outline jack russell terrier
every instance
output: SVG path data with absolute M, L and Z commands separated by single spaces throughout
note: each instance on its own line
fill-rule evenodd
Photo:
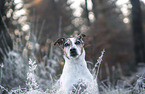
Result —
M 59 82 L 62 94 L 73 94 L 71 93 L 80 94 L 98 94 L 98 88 L 96 80 L 94 80 L 92 75 L 87 67 L 86 60 L 85 61 L 85 56 L 84 43 L 82 39 L 86 35 L 82 34 L 77 37 L 70 38 L 66 38 L 68 39 L 62 38 L 58 39 L 54 44 L 54 45 L 58 44 L 62 49 L 64 53 L 64 56 L 65 62 L 61 77 L 60 76 Z M 59 93 L 57 94 L 60 94 L 60 90 Z

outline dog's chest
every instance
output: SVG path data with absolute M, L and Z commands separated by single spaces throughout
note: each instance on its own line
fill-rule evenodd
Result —
M 71 64 L 66 64 L 64 67 L 63 72 L 61 76 L 60 81 L 62 85 L 62 87 L 70 89 L 74 84 L 76 84 L 81 81 L 85 81 L 86 83 L 87 84 L 92 81 L 93 78 L 91 74 L 87 68 L 87 66 L 83 63 L 85 62 L 79 62 L 78 64 L 70 63 Z
M 64 69 L 64 75 L 68 77 L 65 78 L 69 77 L 71 79 L 72 78 L 77 79 L 78 78 L 82 78 L 86 76 L 87 75 L 86 72 L 87 72 L 85 67 L 84 66 L 80 64 L 80 65 L 75 64 L 75 65 L 69 67 Z

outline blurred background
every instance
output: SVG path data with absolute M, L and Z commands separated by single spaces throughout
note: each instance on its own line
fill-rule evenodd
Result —
M 29 58 L 37 62 L 37 67 L 35 71 L 37 81 L 40 87 L 45 90 L 50 86 L 50 80 L 58 79 L 61 74 L 62 69 L 64 64 L 64 61 L 62 57 L 63 53 L 59 47 L 57 46 L 54 47 L 53 43 L 60 37 L 72 37 L 82 33 L 86 34 L 84 41 L 85 42 L 86 58 L 88 62 L 88 66 L 90 70 L 93 68 L 103 49 L 105 49 L 105 53 L 103 57 L 103 61 L 101 64 L 99 73 L 98 78 L 99 82 L 108 79 L 111 83 L 115 84 L 115 81 L 120 80 L 124 80 L 131 84 L 137 79 L 136 75 L 145 73 L 145 37 L 144 39 L 145 31 L 145 0 L 0 0 L 0 61 L 1 69 L 0 84 L 9 89 L 21 87 L 25 87 L 26 83 L 28 67 L 28 62 Z

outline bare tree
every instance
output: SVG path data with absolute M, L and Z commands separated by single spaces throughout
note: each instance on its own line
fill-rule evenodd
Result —
M 3 23 L 1 17 L 4 13 L 4 8 L 5 0 L 0 0 L 0 33 L 3 25 Z
M 97 19 L 97 7 L 96 9 L 97 5 L 97 2 L 94 0 L 92 0 L 93 7 L 92 5 L 93 9 L 91 10 L 93 10 L 95 18 Z
M 144 40 L 143 36 L 144 38 L 142 23 L 142 14 L 140 2 L 139 0 L 130 0 L 130 1 L 132 5 L 132 25 L 133 35 L 134 43 L 135 57 L 136 63 L 143 62 L 145 62 L 145 49 L 144 44 Z

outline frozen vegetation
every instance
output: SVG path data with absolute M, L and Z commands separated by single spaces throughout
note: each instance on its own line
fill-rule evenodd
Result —
M 48 43 L 50 44 L 46 44 L 47 49 L 46 52 L 40 49 L 40 45 L 36 36 L 33 32 L 29 31 L 29 34 L 28 34 L 30 38 L 24 43 L 20 41 L 20 43 L 16 43 L 13 38 L 12 40 L 14 45 L 15 45 L 11 50 L 6 41 L 6 38 L 4 34 L 2 34 L 2 40 L 0 40 L 2 44 L 4 49 L 2 50 L 0 47 L 0 52 L 3 56 L 3 60 L 4 61 L 0 62 L 0 94 L 55 94 L 59 87 L 55 87 L 57 81 L 57 77 L 55 77 L 60 69 L 59 69 L 62 52 L 58 48 L 54 48 L 52 40 Z M 138 78 L 136 82 L 132 85 L 126 82 L 121 80 L 117 81 L 114 79 L 115 84 L 111 84 L 109 80 L 103 81 L 99 81 L 98 85 L 99 87 L 100 94 L 145 94 L 145 80 L 144 73 L 145 69 L 144 66 L 141 70 L 140 68 L 139 71 L 136 75 L 138 75 L 138 73 L 142 72 L 142 75 L 136 76 Z M 93 69 L 90 69 L 90 70 L 94 76 L 94 80 L 97 80 L 97 75 L 98 77 L 100 65 L 103 58 L 103 55 L 105 51 L 103 50 L 101 55 L 98 60 Z M 77 91 L 71 93 L 74 94 L 79 94 L 79 84 L 77 90 Z M 95 90 L 95 88 L 91 86 L 90 93 L 91 94 L 91 91 Z M 38 56 L 39 54 L 41 58 L 36 57 Z
M 1 81 L 2 85 L 0 85 L 1 93 L 7 94 L 55 94 L 58 88 L 57 89 L 54 85 L 56 81 L 53 77 L 52 75 L 57 71 L 53 70 L 58 66 L 57 62 L 57 57 L 53 56 L 53 50 L 55 49 L 51 48 L 50 48 L 52 51 L 49 51 L 52 53 L 48 56 L 50 57 L 45 57 L 42 59 L 46 60 L 47 64 L 46 67 L 44 64 L 46 63 L 39 62 L 41 63 L 37 63 L 36 57 L 31 56 L 31 57 L 28 61 L 24 59 L 23 55 L 14 50 L 10 51 L 8 51 L 7 56 L 4 53 L 4 60 L 1 64 Z M 117 83 L 114 87 L 108 80 L 104 81 L 101 81 L 99 85 L 100 93 L 101 94 L 145 94 L 145 83 L 144 81 L 145 79 L 142 74 L 142 76 L 138 77 L 138 79 L 134 85 L 131 85 L 124 81 L 117 81 Z M 93 73 L 96 80 L 99 71 L 99 67 L 103 57 L 104 51 L 103 49 L 102 53 L 97 62 L 92 70 L 92 74 Z M 78 86 L 77 90 L 71 94 L 79 94 L 79 86 Z M 91 91 L 95 89 L 93 86 L 91 90 L 90 88 L 90 94 L 91 94 Z M 97 69 L 97 74 L 95 70 L 95 69 Z M 1 52 L 3 53 L 2 49 Z

